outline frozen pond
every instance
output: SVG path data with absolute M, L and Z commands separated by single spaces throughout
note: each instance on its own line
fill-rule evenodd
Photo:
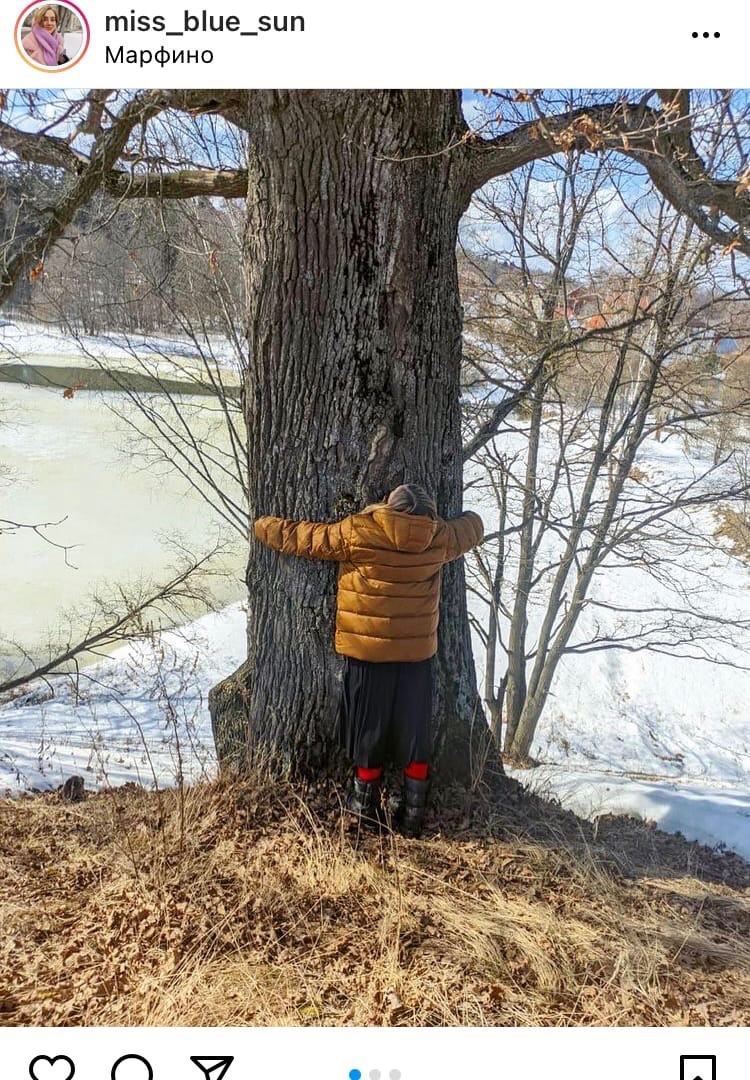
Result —
M 9 666 L 9 639 L 36 656 L 67 622 L 67 612 L 79 609 L 73 620 L 76 629 L 83 629 L 88 597 L 93 589 L 142 580 L 165 580 L 175 558 L 165 538 L 176 535 L 191 552 L 201 554 L 209 549 L 223 525 L 219 517 L 178 472 L 162 463 L 143 464 L 127 455 L 129 428 L 107 406 L 123 396 L 80 391 L 67 400 L 59 388 L 53 390 L 0 382 L 0 518 L 27 524 L 62 522 L 44 533 L 58 544 L 73 545 L 66 564 L 65 553 L 27 529 L 0 533 L 0 665 L 0 673 Z M 231 575 L 213 584 L 216 606 L 242 597 L 245 554 L 238 536 L 233 554 L 223 559 Z

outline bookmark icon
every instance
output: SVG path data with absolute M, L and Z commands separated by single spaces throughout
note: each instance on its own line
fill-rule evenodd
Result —
M 716 1080 L 716 1055 L 680 1055 L 680 1080 Z
M 223 1080 L 223 1079 L 234 1060 L 233 1056 L 218 1057 L 202 1056 L 191 1056 L 190 1059 L 203 1073 L 206 1080 Z

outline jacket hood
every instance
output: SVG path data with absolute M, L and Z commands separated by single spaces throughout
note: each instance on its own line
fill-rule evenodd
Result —
M 395 550 L 412 553 L 418 553 L 426 550 L 431 544 L 438 527 L 438 522 L 427 516 L 420 516 L 383 507 L 373 511 L 372 518 L 382 530 L 390 546 Z

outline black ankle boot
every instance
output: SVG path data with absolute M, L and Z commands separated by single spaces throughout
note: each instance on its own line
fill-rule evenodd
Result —
M 382 805 L 382 778 L 374 781 L 365 781 L 355 775 L 352 788 L 346 800 L 346 809 L 361 820 L 362 824 L 370 828 L 379 829 L 385 822 L 385 817 Z
M 418 838 L 421 834 L 425 820 L 427 798 L 430 785 L 430 780 L 418 780 L 405 776 L 403 786 L 403 795 L 402 802 L 397 815 L 397 823 L 400 831 L 405 837 Z

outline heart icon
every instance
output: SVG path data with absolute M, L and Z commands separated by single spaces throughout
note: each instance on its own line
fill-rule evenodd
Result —
M 75 1072 L 75 1066 L 73 1061 L 65 1055 L 51 1057 L 44 1055 L 39 1055 L 30 1062 L 29 1071 L 32 1080 L 72 1080 Z

